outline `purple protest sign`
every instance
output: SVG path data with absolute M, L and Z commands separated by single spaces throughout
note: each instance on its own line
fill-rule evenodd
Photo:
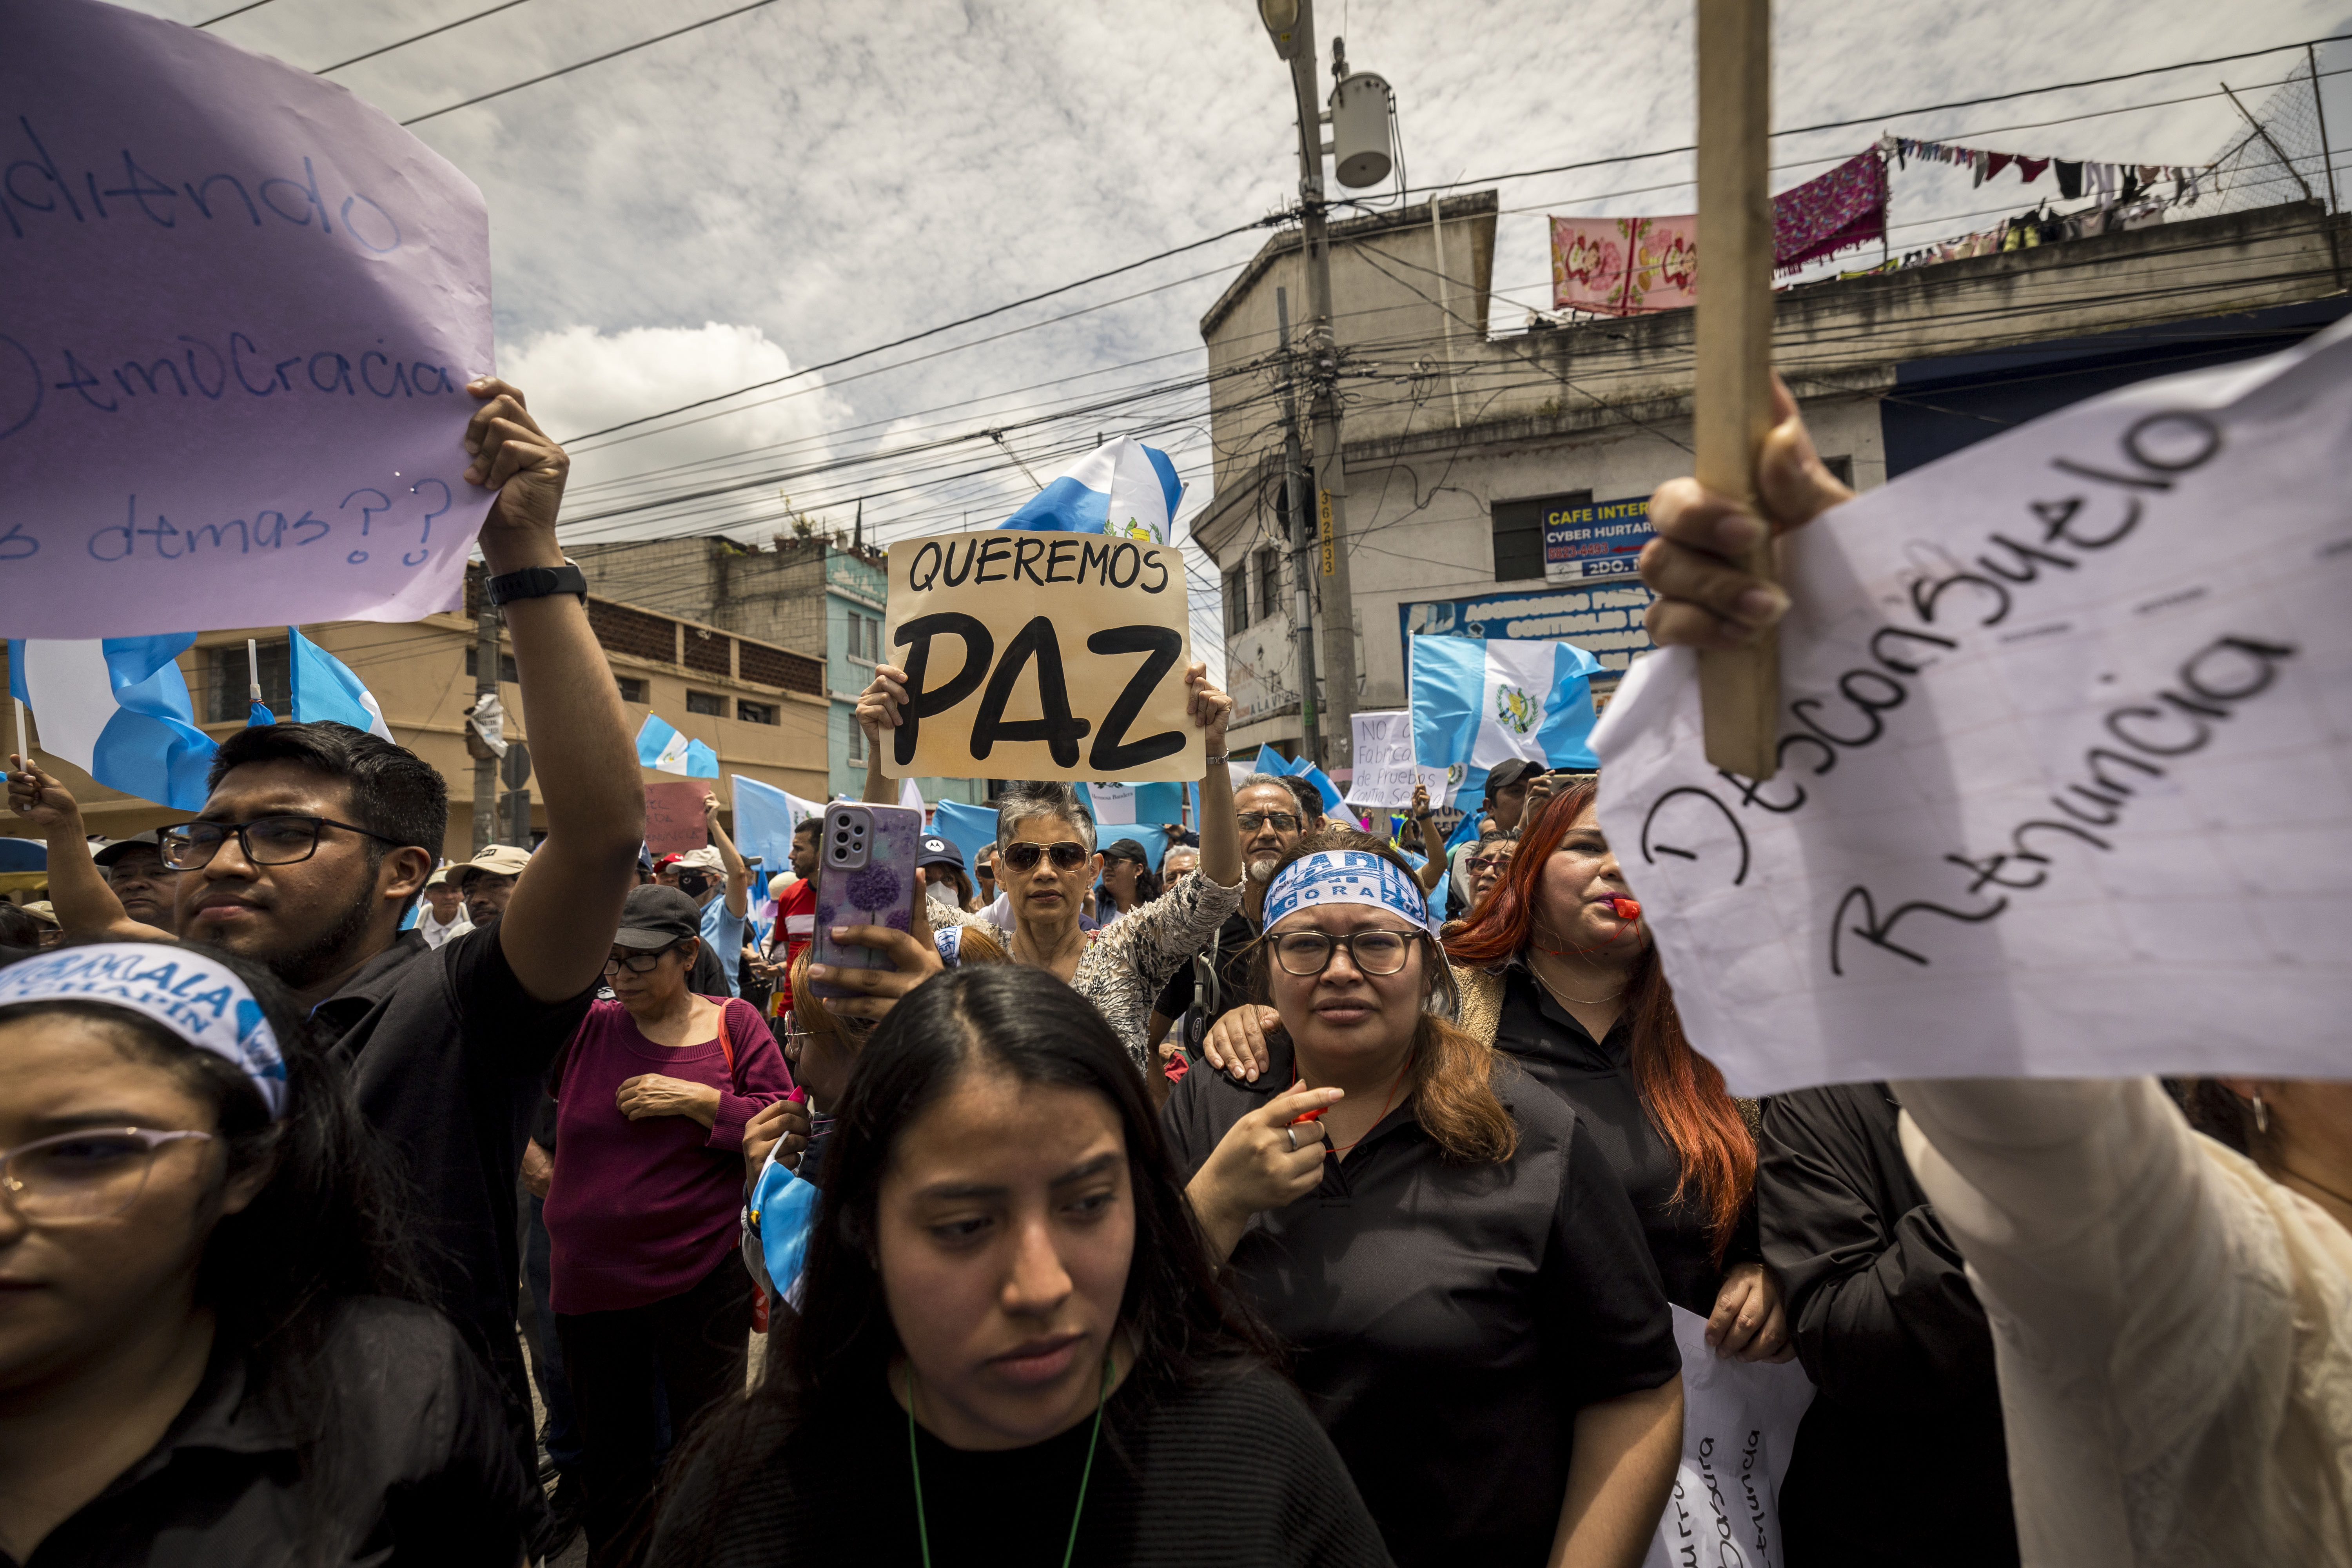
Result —
M 489 496 L 464 480 L 463 427 L 475 405 L 465 383 L 493 369 L 486 207 L 475 184 L 438 155 L 345 89 L 183 26 L 89 0 L 0 0 L 0 627 L 16 637 L 72 638 L 348 618 L 407 621 L 452 605 Z

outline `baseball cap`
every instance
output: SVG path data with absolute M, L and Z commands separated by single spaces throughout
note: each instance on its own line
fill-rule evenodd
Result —
M 1491 799 L 1502 789 L 1524 783 L 1545 771 L 1539 764 L 1527 759 L 1512 758 L 1499 763 L 1489 772 L 1485 787 L 1486 798 Z
M 92 855 L 93 862 L 102 868 L 110 867 L 135 847 L 147 846 L 160 857 L 160 830 L 150 830 L 107 843 Z
M 676 888 L 650 885 L 634 888 L 625 899 L 619 926 L 613 939 L 614 945 L 641 951 L 661 950 L 700 932 L 701 910 L 696 900 Z
M 530 852 L 511 846 L 492 844 L 478 851 L 471 860 L 449 868 L 449 878 L 462 892 L 475 874 L 479 873 L 518 878 L 529 864 Z
M 682 869 L 691 868 L 715 872 L 722 871 L 724 867 L 719 851 L 714 845 L 707 847 L 676 857 L 675 861 L 677 868 Z
M 1149 857 L 1143 846 L 1134 838 L 1123 837 L 1106 846 L 1101 851 L 1105 859 L 1126 859 L 1149 867 Z
M 937 834 L 927 834 L 922 837 L 916 864 L 919 868 L 925 866 L 937 865 L 961 868 L 965 862 L 961 850 L 950 841 Z

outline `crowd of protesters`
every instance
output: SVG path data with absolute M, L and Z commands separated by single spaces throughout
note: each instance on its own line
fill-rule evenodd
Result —
M 1850 1083 L 1743 1102 L 1685 1037 L 1655 943 L 1596 815 L 1599 779 L 1518 759 L 1497 767 L 1452 847 L 1424 792 L 1395 837 L 1371 833 L 1300 779 L 1230 767 L 1226 697 L 1193 665 L 1186 700 L 1208 752 L 1197 825 L 1108 843 L 1069 784 L 1009 786 L 985 847 L 925 837 L 911 920 L 830 933 L 889 968 L 815 961 L 820 826 L 803 824 L 763 924 L 748 862 L 706 800 L 707 850 L 647 858 L 635 745 L 580 599 L 561 593 L 505 603 L 546 806 L 545 839 L 440 866 L 448 806 L 441 777 L 404 747 L 334 723 L 253 726 L 224 740 L 194 819 L 90 852 L 74 796 L 37 765 L 12 758 L 10 806 L 50 844 L 51 919 L 0 927 L 0 1565 L 531 1562 L 585 1529 L 590 1563 L 1538 1563 L 1631 1568 L 1650 1554 L 1682 1454 L 1687 1355 L 1799 1365 L 1814 1388 L 1777 1502 L 1786 1565 L 2352 1562 L 2352 1085 L 2250 1079 Z M 1654 498 L 1651 631 L 1659 642 L 1736 647 L 1786 605 L 1735 569 L 1762 524 L 1683 479 Z M 497 493 L 480 543 L 493 575 L 551 566 L 567 459 L 504 383 L 479 382 L 472 481 Z M 1771 515 L 1797 525 L 1843 498 L 1785 402 L 1757 474 Z M 877 762 L 907 693 L 887 664 L 860 700 L 874 803 L 896 802 Z M 807 1222 L 782 1251 L 762 1214 L 798 1183 Z M 1704 1353 L 1676 1341 L 1676 1310 L 1706 1321 Z

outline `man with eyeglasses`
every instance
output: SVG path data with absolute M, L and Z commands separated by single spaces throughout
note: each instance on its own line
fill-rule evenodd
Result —
M 436 950 L 401 925 L 436 865 L 448 829 L 447 788 L 439 773 L 406 748 L 336 722 L 283 722 L 232 731 L 214 758 L 204 810 L 163 836 L 163 860 L 174 868 L 181 934 L 264 963 L 292 990 L 348 1072 L 354 1099 L 404 1167 L 431 1297 L 499 1373 L 519 1447 L 531 1454 L 530 1394 L 516 1335 L 516 1173 L 544 1069 L 584 1015 L 600 980 L 643 837 L 643 795 L 632 728 L 586 615 L 584 575 L 563 557 L 555 531 L 569 461 L 509 384 L 487 377 L 467 384 L 478 405 L 463 434 L 470 482 L 498 493 L 479 536 L 489 602 L 501 608 L 518 666 L 549 831 L 516 880 L 495 928 L 457 936 Z M 90 864 L 75 801 L 56 780 L 19 761 L 9 776 L 10 806 L 48 837 L 53 895 L 74 934 L 143 935 Z
M 1225 1011 L 1250 999 L 1250 984 L 1244 953 L 1260 934 L 1266 886 L 1277 864 L 1313 823 L 1307 819 L 1286 779 L 1255 773 L 1244 779 L 1234 793 L 1235 819 L 1241 837 L 1245 872 L 1241 908 L 1226 919 L 1211 946 L 1176 973 L 1154 1001 L 1148 1038 L 1170 1067 L 1197 1050 L 1208 1026 Z M 1185 1037 L 1171 1044 L 1167 1037 L 1179 1018 L 1186 1019 Z

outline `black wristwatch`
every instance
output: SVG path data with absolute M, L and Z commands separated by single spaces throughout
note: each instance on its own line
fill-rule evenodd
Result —
M 577 595 L 584 606 L 588 588 L 583 571 L 567 557 L 560 568 L 531 567 L 489 578 L 486 588 L 492 605 L 501 607 L 512 602 L 569 593 Z

